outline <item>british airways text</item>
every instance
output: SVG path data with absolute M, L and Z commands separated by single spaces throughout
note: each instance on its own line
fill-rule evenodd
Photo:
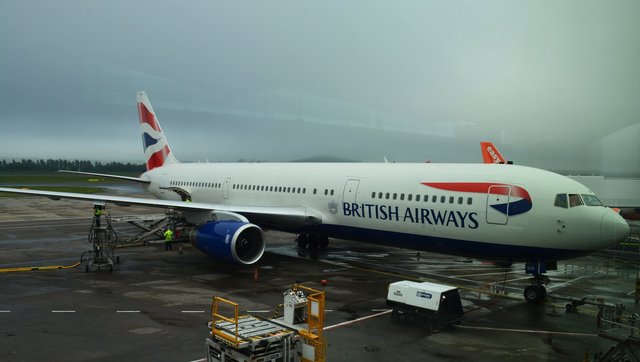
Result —
M 475 229 L 479 226 L 476 212 L 465 212 L 446 210 L 438 210 L 422 208 L 407 208 L 401 209 L 397 206 L 353 203 L 347 203 L 343 202 L 343 215 L 353 217 L 406 222 L 453 227 Z

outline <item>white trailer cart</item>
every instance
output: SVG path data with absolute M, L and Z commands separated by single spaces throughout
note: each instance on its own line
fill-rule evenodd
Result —
M 462 319 L 463 311 L 458 288 L 450 286 L 426 282 L 399 281 L 389 285 L 386 304 L 393 309 L 391 316 L 393 320 L 405 319 L 425 323 L 427 327 L 431 331 L 458 323 Z

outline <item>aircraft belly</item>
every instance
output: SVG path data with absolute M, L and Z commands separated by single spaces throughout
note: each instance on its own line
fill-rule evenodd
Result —
M 352 226 L 323 224 L 305 228 L 305 232 L 317 233 L 336 238 L 354 240 L 410 249 L 443 253 L 490 259 L 509 259 L 514 261 L 535 259 L 539 258 L 560 259 L 574 257 L 585 253 L 584 250 L 561 249 L 508 243 L 487 242 L 460 238 L 445 237 L 441 235 L 416 234 L 387 230 L 361 228 Z

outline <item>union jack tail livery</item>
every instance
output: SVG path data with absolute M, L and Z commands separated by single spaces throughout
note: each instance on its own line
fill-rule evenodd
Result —
M 137 92 L 137 102 L 141 129 L 142 139 L 146 161 L 146 165 L 147 171 L 168 164 L 180 163 L 173 155 L 165 136 L 155 115 L 155 113 L 147 96 L 144 91 Z
M 481 147 L 484 164 L 501 163 L 508 163 L 505 159 L 500 153 L 495 145 L 491 142 L 481 142 Z

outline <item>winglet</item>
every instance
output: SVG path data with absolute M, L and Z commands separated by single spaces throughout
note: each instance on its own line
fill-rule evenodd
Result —
M 493 143 L 489 142 L 481 142 L 481 148 L 483 160 L 484 164 L 499 163 L 508 163 L 505 159 L 500 153 L 497 148 Z
M 180 163 L 173 155 L 149 100 L 144 90 L 137 93 L 137 102 L 144 150 L 147 170 L 149 170 L 169 164 Z

